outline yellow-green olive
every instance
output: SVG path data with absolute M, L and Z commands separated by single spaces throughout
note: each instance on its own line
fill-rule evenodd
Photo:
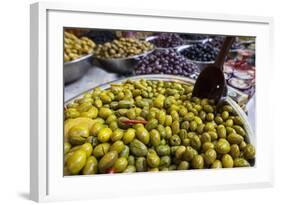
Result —
M 191 163 L 193 168 L 196 169 L 202 169 L 204 166 L 204 160 L 202 156 L 201 155 L 198 155 L 194 156 Z
M 107 153 L 100 159 L 100 160 L 98 164 L 99 171 L 102 173 L 105 173 L 110 168 L 114 165 L 118 157 L 118 153 L 115 151 L 111 151 Z
M 255 156 L 255 149 L 253 145 L 249 144 L 247 144 L 245 148 L 243 150 L 243 155 L 245 159 L 253 159 Z
M 98 163 L 97 159 L 93 156 L 90 156 L 87 160 L 85 165 L 83 169 L 83 175 L 89 175 L 96 174 L 98 170 Z
M 223 138 L 220 138 L 215 147 L 216 151 L 221 154 L 225 154 L 229 152 L 230 150 L 230 145 L 228 141 Z
M 124 134 L 123 139 L 122 139 L 124 143 L 124 144 L 128 144 L 132 142 L 134 140 L 136 132 L 135 129 L 129 128 Z
M 119 158 L 115 161 L 115 162 L 113 166 L 114 171 L 119 173 L 124 171 L 127 167 L 128 163 L 127 159 L 125 157 L 121 157 Z
M 103 128 L 98 132 L 98 140 L 101 142 L 105 142 L 109 141 L 110 138 L 112 134 L 112 130 L 109 128 L 105 128 L 107 127 Z
M 234 164 L 232 157 L 228 154 L 224 154 L 222 157 L 222 160 L 221 158 L 223 168 L 232 168 Z
M 93 153 L 93 155 L 98 158 L 103 156 L 108 152 L 110 148 L 110 144 L 108 143 L 102 143 L 98 145 L 94 148 Z
M 215 160 L 212 165 L 211 168 L 215 169 L 220 168 L 222 168 L 222 164 L 220 160 Z
M 68 158 L 67 163 L 67 167 L 71 174 L 78 174 L 83 167 L 85 166 L 86 162 L 86 152 L 82 150 L 77 150 Z

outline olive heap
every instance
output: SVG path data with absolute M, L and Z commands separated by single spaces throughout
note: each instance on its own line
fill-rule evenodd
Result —
M 192 95 L 193 85 L 175 82 L 142 80 L 128 80 L 120 84 L 111 84 L 110 88 L 106 90 L 96 88 L 82 97 L 68 104 L 65 108 L 64 137 L 64 175 L 84 175 L 114 173 L 125 173 L 155 171 L 184 170 L 193 169 L 216 168 L 249 167 L 251 162 L 255 157 L 255 147 L 247 142 L 243 122 L 230 105 L 224 105 L 221 110 L 215 110 L 214 101 L 190 96 Z
M 214 61 L 216 58 L 219 52 L 219 49 L 213 46 L 211 42 L 207 41 L 209 42 L 192 44 L 192 46 L 188 48 L 183 50 L 181 53 L 189 59 L 191 60 L 198 61 L 208 62 L 209 61 Z
M 139 55 L 149 51 L 153 49 L 155 47 L 151 43 L 133 38 L 119 38 L 121 39 L 111 41 L 113 42 L 108 42 L 97 46 L 97 49 L 95 50 L 95 54 L 97 58 L 109 59 L 116 58 L 124 58 Z
M 151 42 L 157 46 L 157 47 L 162 48 L 173 48 L 184 44 L 184 40 L 177 34 L 173 33 L 162 33 L 158 35 L 157 38 L 152 40 Z
M 141 59 L 137 65 L 135 69 L 135 73 L 138 75 L 147 74 L 171 74 L 176 75 L 189 76 L 193 75 L 198 68 L 195 64 L 189 61 L 182 55 L 178 53 L 172 49 L 167 49 L 163 50 L 157 50 L 151 54 L 148 55 Z
M 93 49 L 97 46 L 96 45 L 93 41 L 86 37 L 79 38 L 72 34 L 67 32 L 64 32 L 64 62 L 72 61 L 81 57 L 88 54 L 93 53 Z

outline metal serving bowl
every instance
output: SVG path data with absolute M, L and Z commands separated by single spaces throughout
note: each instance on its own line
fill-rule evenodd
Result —
M 92 58 L 92 54 L 88 54 L 88 55 L 82 57 L 74 60 L 73 61 L 65 62 L 64 65 L 64 73 L 63 71 L 64 77 L 64 83 L 67 84 L 79 79 L 80 78 L 85 74 L 92 65 L 91 66 Z
M 130 74 L 133 72 L 134 68 L 142 57 L 144 57 L 154 51 L 154 49 L 150 50 L 150 51 L 137 55 L 124 58 L 112 58 L 110 59 L 98 58 L 94 56 L 94 63 L 98 65 L 97 66 L 109 72 L 121 74 Z
M 155 80 L 168 81 L 182 83 L 195 84 L 195 80 L 194 80 L 190 78 L 171 75 L 161 74 L 156 74 L 152 75 L 142 75 L 130 77 L 105 83 L 98 86 L 92 88 L 67 101 L 65 104 L 66 105 L 72 102 L 76 99 L 81 98 L 85 93 L 89 92 L 94 89 L 94 88 L 99 87 L 103 90 L 110 88 L 110 84 L 114 83 L 115 84 L 122 83 L 128 80 L 128 79 L 133 80 L 138 80 L 142 79 L 149 80 Z M 233 107 L 238 116 L 240 116 L 243 122 L 246 134 L 246 142 L 250 143 L 255 145 L 255 138 L 254 133 L 251 127 L 247 117 L 245 113 L 238 104 L 229 97 L 226 97 L 226 102 Z M 229 89 L 231 90 L 230 86 Z

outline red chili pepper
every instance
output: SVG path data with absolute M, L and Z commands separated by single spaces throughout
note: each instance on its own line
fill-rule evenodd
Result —
M 148 122 L 145 120 L 121 120 L 121 122 L 127 125 L 132 125 L 140 123 L 141 124 L 145 124 Z

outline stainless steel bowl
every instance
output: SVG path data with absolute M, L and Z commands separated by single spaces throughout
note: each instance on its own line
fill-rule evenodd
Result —
M 96 86 L 97 87 L 99 87 L 104 90 L 110 88 L 110 84 L 114 83 L 115 84 L 122 83 L 129 79 L 132 80 L 138 80 L 142 79 L 149 80 L 155 80 L 170 81 L 174 82 L 183 83 L 195 84 L 195 80 L 194 80 L 190 78 L 171 75 L 157 74 L 153 74 L 155 75 L 142 75 L 130 77 L 118 80 L 113 81 Z M 238 116 L 240 116 L 243 122 L 246 134 L 246 141 L 251 144 L 255 145 L 255 138 L 254 133 L 251 127 L 247 117 L 245 113 L 238 104 L 229 97 L 226 97 L 226 102 L 233 107 L 236 112 Z M 76 99 L 80 98 L 86 93 L 94 89 L 96 87 L 94 87 L 82 93 L 66 102 L 65 105 L 66 105 L 75 100 Z M 230 86 L 229 89 L 231 89 Z
M 137 64 L 139 62 L 140 58 L 144 57 L 154 51 L 154 49 L 153 49 L 149 51 L 138 55 L 124 58 L 116 58 L 108 59 L 98 58 L 94 56 L 94 63 L 99 67 L 109 72 L 121 74 L 130 74 L 133 72 L 134 68 Z
M 92 65 L 91 66 L 92 58 L 92 54 L 89 54 L 87 55 L 75 60 L 67 62 L 64 63 L 64 69 L 63 73 L 64 77 L 64 83 L 67 84 L 79 79 L 80 78 L 85 74 Z

